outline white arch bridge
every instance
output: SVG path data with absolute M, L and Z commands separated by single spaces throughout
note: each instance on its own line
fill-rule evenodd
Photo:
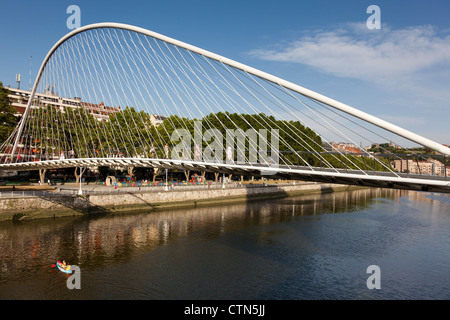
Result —
M 0 147 L 0 170 L 23 171 L 77 167 L 120 166 L 200 171 L 227 174 L 300 180 L 449 193 L 450 185 L 447 175 L 450 148 L 330 98 L 254 68 L 199 48 L 145 29 L 119 23 L 98 23 L 76 29 L 59 40 L 49 52 L 42 63 L 29 97 L 22 97 L 26 106 L 18 125 Z

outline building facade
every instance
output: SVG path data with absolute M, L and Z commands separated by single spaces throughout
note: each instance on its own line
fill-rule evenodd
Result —
M 51 106 L 63 112 L 67 108 L 85 108 L 93 117 L 99 121 L 108 121 L 110 115 L 119 111 L 120 111 L 120 107 L 111 107 L 107 106 L 102 102 L 98 104 L 80 101 L 82 99 L 77 97 L 73 98 L 64 98 L 55 94 L 49 90 L 47 93 L 36 93 L 34 97 L 34 101 L 31 107 L 36 108 Z M 10 92 L 8 95 L 12 106 L 16 109 L 16 115 L 22 115 L 25 111 L 27 105 L 31 95 L 30 91 L 6 87 Z
M 401 159 L 403 160 L 398 159 L 391 162 L 391 167 L 398 172 L 415 174 L 430 175 L 445 176 L 450 177 L 450 167 L 448 166 L 446 167 L 443 162 L 439 161 L 435 159 L 430 158 L 424 161 L 412 160 Z

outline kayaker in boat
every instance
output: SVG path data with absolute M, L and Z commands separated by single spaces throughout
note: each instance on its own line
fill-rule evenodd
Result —
M 69 270 L 70 268 L 71 267 L 67 265 L 65 261 L 66 260 L 63 260 L 62 265 L 62 266 L 65 270 Z

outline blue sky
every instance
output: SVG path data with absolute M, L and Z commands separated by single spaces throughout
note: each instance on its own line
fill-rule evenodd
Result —
M 450 3 L 446 1 L 385 1 L 373 0 L 319 1 L 267 0 L 149 1 L 72 1 L 11 1 L 2 3 L 0 15 L 0 80 L 5 85 L 15 86 L 15 73 L 22 74 L 21 88 L 27 89 L 30 85 L 30 55 L 33 82 L 39 66 L 52 45 L 68 32 L 66 21 L 69 16 L 65 11 L 73 3 L 81 8 L 81 26 L 98 22 L 122 22 L 145 28 L 197 46 L 267 72 L 323 94 L 442 143 L 450 143 L 450 29 Z M 367 7 L 374 4 L 381 8 L 381 30 L 370 30 L 366 27 Z

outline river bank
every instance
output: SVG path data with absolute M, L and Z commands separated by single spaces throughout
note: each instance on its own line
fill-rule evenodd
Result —
M 36 219 L 102 214 L 132 213 L 138 211 L 148 210 L 148 211 L 165 208 L 176 208 L 191 207 L 241 201 L 254 201 L 259 199 L 278 198 L 296 195 L 318 193 L 328 193 L 356 189 L 362 187 L 331 184 L 309 183 L 298 183 L 285 185 L 261 185 L 251 186 L 245 185 L 223 188 L 193 188 L 186 190 L 182 188 L 166 191 L 148 189 L 144 190 L 135 190 L 128 192 L 118 192 L 112 189 L 99 193 L 89 193 L 81 195 L 75 194 L 49 193 L 25 195 L 26 194 L 0 198 L 0 221 L 6 221 L 10 220 L 17 221 Z

